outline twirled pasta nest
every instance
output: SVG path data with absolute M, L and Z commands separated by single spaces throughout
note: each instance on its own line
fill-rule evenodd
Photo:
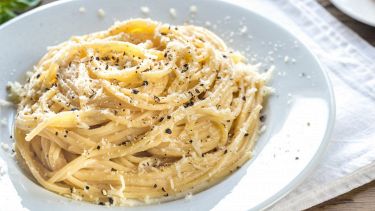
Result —
M 254 66 L 246 64 L 242 56 L 228 49 L 221 39 L 206 29 L 195 26 L 172 26 L 142 19 L 135 19 L 116 24 L 105 31 L 75 37 L 50 49 L 36 66 L 28 82 L 24 85 L 16 119 L 16 146 L 31 173 L 40 184 L 47 189 L 66 196 L 99 204 L 127 205 L 145 201 L 150 202 L 172 199 L 202 190 L 220 181 L 250 158 L 252 149 L 257 138 L 260 124 L 259 118 L 264 98 L 268 92 L 265 75 L 259 74 Z

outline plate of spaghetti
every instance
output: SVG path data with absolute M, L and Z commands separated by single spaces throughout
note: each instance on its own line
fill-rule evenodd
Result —
M 309 50 L 286 30 L 254 12 L 224 1 L 143 1 L 97 0 L 89 1 L 57 1 L 33 10 L 0 26 L 0 44 L 6 53 L 0 56 L 1 114 L 0 195 L 0 202 L 8 204 L 8 209 L 43 210 L 65 210 L 69 209 L 94 210 L 149 210 L 259 210 L 270 206 L 294 188 L 313 170 L 325 148 L 334 120 L 334 104 L 332 90 L 327 76 Z

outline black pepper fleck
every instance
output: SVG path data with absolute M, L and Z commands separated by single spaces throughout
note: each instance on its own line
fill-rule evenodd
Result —
M 185 109 L 186 108 L 194 105 L 194 102 L 192 101 L 190 101 L 184 104 Z
M 136 89 L 132 89 L 132 93 L 134 94 L 138 94 L 139 92 L 140 91 Z
M 159 103 L 160 102 L 160 98 L 156 96 L 154 96 L 154 98 L 155 102 Z
M 108 201 L 110 204 L 111 205 L 112 205 L 114 201 L 112 197 L 108 197 Z
M 204 100 L 205 99 L 204 94 L 205 93 L 200 93 L 202 94 L 198 95 L 198 99 L 200 100 Z
M 186 72 L 189 68 L 189 65 L 188 64 L 184 64 L 182 70 L 181 71 L 182 73 Z
M 165 133 L 170 134 L 172 134 L 172 130 L 169 128 L 168 127 L 165 131 Z

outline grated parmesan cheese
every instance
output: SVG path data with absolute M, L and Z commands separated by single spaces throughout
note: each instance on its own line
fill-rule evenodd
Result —
M 287 56 L 284 57 L 284 62 L 287 63 L 289 62 L 289 57 Z
M 240 34 L 245 34 L 247 31 L 247 26 L 243 26 L 240 30 Z
M 7 125 L 7 121 L 6 118 L 2 118 L 0 122 L 0 126 L 6 126 Z
M 175 8 L 170 8 L 169 11 L 170 15 L 174 18 L 178 17 L 177 16 L 177 12 Z
M 20 100 L 20 96 L 24 93 L 24 89 L 23 89 L 21 84 L 18 82 L 8 82 L 7 87 L 8 94 L 8 98 L 14 103 L 18 103 Z
M 186 194 L 185 199 L 186 200 L 191 200 L 193 196 L 194 195 L 190 192 Z
M 144 6 L 143 5 L 140 9 L 143 14 L 148 15 L 150 11 L 150 9 L 148 7 Z
M 7 152 L 8 150 L 9 152 L 9 145 L 5 143 L 1 143 L 1 146 L 3 150 Z
M 106 14 L 104 10 L 101 8 L 99 9 L 98 10 L 98 15 L 103 18 Z
M 119 175 L 120 183 L 121 183 L 121 187 L 118 189 L 114 188 L 111 184 L 110 186 L 111 190 L 107 191 L 107 193 L 108 195 L 117 196 L 121 198 L 124 198 L 125 182 L 124 177 L 121 175 Z
M 260 134 L 264 133 L 266 129 L 266 125 L 262 125 L 262 126 L 259 131 L 259 135 Z
M 195 5 L 191 5 L 189 9 L 191 11 L 189 12 L 195 14 L 197 11 L 197 6 Z
M 79 9 L 80 14 L 81 13 L 85 13 L 86 11 L 85 7 L 81 6 Z

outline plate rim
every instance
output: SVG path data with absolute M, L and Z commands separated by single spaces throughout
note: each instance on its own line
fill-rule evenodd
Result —
M 299 37 L 285 26 L 275 21 L 263 14 L 257 11 L 253 8 L 246 7 L 243 2 L 226 0 L 218 0 L 217 2 L 232 5 L 230 6 L 238 7 L 264 19 L 275 27 L 287 33 L 292 38 L 298 41 L 306 50 L 311 57 L 311 60 L 316 63 L 320 72 L 321 72 L 328 89 L 327 90 L 328 96 L 327 100 L 328 104 L 327 125 L 325 129 L 318 148 L 311 159 L 295 177 L 281 189 L 267 199 L 250 209 L 253 210 L 263 210 L 272 206 L 285 196 L 291 192 L 306 179 L 309 174 L 315 169 L 325 155 L 335 124 L 336 114 L 336 107 L 334 91 L 331 80 L 328 74 L 327 68 L 323 65 L 311 48 Z M 78 0 L 60 0 L 45 4 L 24 13 L 0 25 L 0 32 L 4 28 L 30 15 L 59 5 L 77 1 Z M 215 2 L 214 0 L 203 0 L 207 2 Z M 334 3 L 337 0 L 330 0 L 336 6 Z M 175 200 L 181 200 L 180 198 Z
M 274 21 L 266 15 L 259 12 L 252 8 L 244 6 L 242 2 L 226 0 L 218 0 L 220 1 L 235 6 L 240 7 L 264 19 L 265 19 L 276 27 L 286 32 L 294 39 L 301 43 L 310 55 L 312 59 L 316 62 L 323 76 L 324 80 L 327 85 L 327 89 L 329 98 L 327 126 L 325 129 L 324 135 L 319 145 L 318 149 L 312 158 L 299 174 L 290 182 L 286 186 L 270 197 L 266 200 L 254 207 L 250 210 L 263 210 L 271 207 L 284 197 L 297 188 L 318 165 L 324 157 L 335 125 L 336 117 L 336 107 L 335 96 L 331 79 L 330 78 L 327 69 L 318 58 L 311 48 L 299 37 L 285 26 L 278 22 Z

